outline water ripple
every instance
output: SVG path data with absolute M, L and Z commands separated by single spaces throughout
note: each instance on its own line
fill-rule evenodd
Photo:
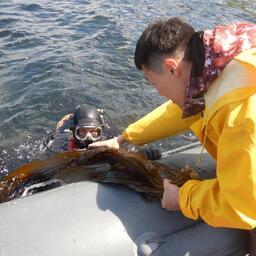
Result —
M 32 12 L 37 11 L 39 11 L 41 8 L 42 7 L 38 4 L 21 4 L 20 7 L 21 10 L 26 11 Z
M 7 37 L 12 34 L 12 31 L 10 30 L 2 30 L 4 31 L 0 31 L 0 37 Z

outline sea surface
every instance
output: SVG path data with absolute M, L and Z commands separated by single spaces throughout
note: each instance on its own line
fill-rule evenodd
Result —
M 45 137 L 54 130 L 57 121 L 66 114 L 72 112 L 77 105 L 84 103 L 91 103 L 104 109 L 112 119 L 113 128 L 116 133 L 120 133 L 128 125 L 141 117 L 165 101 L 143 78 L 142 74 L 134 67 L 133 58 L 134 49 L 138 38 L 148 23 L 160 18 L 166 18 L 172 16 L 178 16 L 189 22 L 198 30 L 210 28 L 217 24 L 225 24 L 237 21 L 247 21 L 256 22 L 256 1 L 208 0 L 155 1 L 143 0 L 130 1 L 124 0 L 93 0 L 89 1 L 79 0 L 68 0 L 6 1 L 0 0 L 0 151 L 0 162 L 9 170 L 37 157 L 42 148 L 42 142 Z M 171 139 L 160 141 L 154 144 L 163 151 L 187 144 L 194 140 L 193 135 L 188 133 Z

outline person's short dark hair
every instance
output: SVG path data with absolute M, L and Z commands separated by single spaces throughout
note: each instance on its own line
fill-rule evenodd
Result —
M 139 39 L 137 43 L 134 56 L 134 60 L 136 67 L 140 70 L 142 70 L 142 66 L 155 71 L 161 71 L 161 65 L 163 57 L 171 55 L 174 57 L 177 52 L 177 50 L 185 52 L 187 44 L 192 36 L 195 32 L 192 26 L 184 22 L 180 19 L 175 17 L 167 20 L 159 20 L 149 25 L 142 34 Z

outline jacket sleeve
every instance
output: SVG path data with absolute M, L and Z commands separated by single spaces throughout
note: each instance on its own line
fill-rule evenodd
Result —
M 175 135 L 188 129 L 190 124 L 200 116 L 189 117 L 191 118 L 182 119 L 182 110 L 175 104 L 170 101 L 166 102 L 136 122 L 128 126 L 122 135 L 126 141 L 130 142 L 137 145 L 142 145 L 148 143 L 170 136 Z
M 217 160 L 217 178 L 203 181 L 196 181 L 194 180 L 186 182 L 181 188 L 179 194 L 179 201 L 181 210 L 185 216 L 194 219 L 200 217 L 211 226 L 220 227 L 226 227 L 246 229 L 252 229 L 256 227 L 256 125 L 256 121 L 254 116 L 256 104 L 254 102 L 253 107 L 248 104 L 247 107 L 253 109 L 249 111 L 245 111 L 241 106 L 240 110 L 236 109 L 232 112 L 237 112 L 235 116 L 230 115 L 225 123 L 218 141 Z

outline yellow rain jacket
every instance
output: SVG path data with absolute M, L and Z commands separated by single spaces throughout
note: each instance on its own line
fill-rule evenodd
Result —
M 126 140 L 138 145 L 147 143 L 155 140 L 182 132 L 190 128 L 198 137 L 207 150 L 217 161 L 216 178 L 202 181 L 192 180 L 187 182 L 180 188 L 179 197 L 179 202 L 181 210 L 186 217 L 196 219 L 200 217 L 211 226 L 220 227 L 228 227 L 246 229 L 252 229 L 256 227 L 256 47 L 238 55 L 227 65 L 220 75 L 213 83 L 205 95 L 206 109 L 203 116 L 201 113 L 189 118 L 182 119 L 182 110 L 176 105 L 170 101 L 162 105 L 138 121 L 128 127 L 123 134 Z

